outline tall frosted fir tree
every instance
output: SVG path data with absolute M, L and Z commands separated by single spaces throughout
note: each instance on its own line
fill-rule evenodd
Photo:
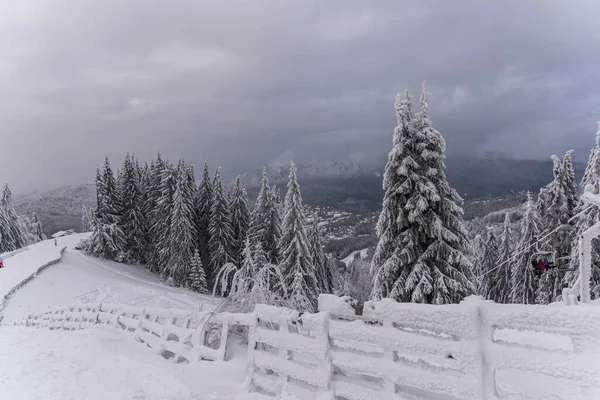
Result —
M 316 280 L 319 293 L 333 293 L 334 288 L 333 281 L 333 275 L 323 248 L 322 239 L 317 217 L 315 215 L 308 234 L 310 243 L 310 248 L 315 271 Z
M 201 259 L 206 271 L 209 287 L 212 285 L 213 279 L 219 270 L 213 271 L 211 267 L 211 255 L 209 245 L 209 241 L 210 237 L 209 228 L 211 217 L 211 213 L 213 194 L 213 189 L 207 162 L 205 162 L 203 169 L 203 176 L 197 192 L 195 210 L 196 208 L 196 221 L 198 236 L 198 243 Z
M 481 259 L 481 271 L 484 275 L 481 282 L 479 292 L 482 295 L 487 299 L 497 301 L 500 297 L 500 291 L 499 282 L 495 280 L 494 268 L 498 267 L 499 251 L 499 247 L 493 229 L 490 228 L 486 233 L 485 241 L 483 246 L 484 250 Z
M 1 201 L 1 205 L 4 210 L 6 220 L 8 225 L 8 229 L 12 234 L 6 237 L 12 237 L 14 241 L 14 248 L 17 249 L 22 247 L 28 245 L 27 232 L 21 225 L 19 222 L 19 218 L 12 203 L 12 194 L 7 182 L 3 189 Z
M 412 114 L 408 92 L 403 100 L 397 97 L 396 104 L 398 125 L 394 133 L 392 150 L 389 155 L 384 178 L 385 195 L 377 229 L 379 240 L 371 267 L 375 272 L 374 285 L 371 297 L 377 299 L 388 297 L 404 302 L 442 304 L 459 302 L 462 298 L 475 292 L 472 264 L 465 255 L 469 244 L 462 217 L 461 198 L 449 185 L 444 172 L 445 142 L 440 133 L 433 128 L 428 113 L 428 105 L 424 89 L 419 102 L 420 110 L 416 116 Z
M 119 185 L 121 213 L 120 214 L 120 226 L 124 234 L 126 254 L 126 261 L 129 263 L 145 263 L 145 256 L 144 252 L 146 248 L 144 228 L 145 224 L 143 210 L 143 202 L 138 170 L 132 158 L 127 153 L 122 166 Z
M 279 264 L 278 244 L 281 237 L 281 216 L 278 207 L 275 202 L 275 197 L 269 185 L 268 177 L 266 168 L 263 169 L 261 188 L 259 192 L 251 218 L 250 227 L 248 233 L 253 249 L 259 242 L 266 254 L 268 262 L 275 264 Z
M 233 231 L 231 217 L 231 211 L 226 194 L 222 186 L 219 169 L 217 169 L 212 185 L 213 193 L 209 231 L 210 238 L 209 241 L 209 246 L 211 257 L 210 269 L 216 273 L 226 264 L 235 261 L 232 255 L 233 241 Z
M 240 177 L 238 176 L 231 194 L 231 202 L 230 206 L 232 214 L 233 244 L 232 254 L 234 257 L 235 263 L 238 267 L 241 266 L 243 259 L 243 251 L 250 222 L 250 214 L 245 189 L 242 187 Z
M 47 239 L 46 235 L 44 233 L 41 220 L 39 219 L 38 215 L 35 211 L 32 215 L 31 224 L 32 224 L 33 232 L 32 232 L 35 236 L 37 241 L 42 241 Z
M 196 249 L 192 260 L 188 277 L 188 283 L 191 290 L 201 293 L 208 293 L 208 287 L 206 279 L 206 276 L 199 253 Z
M 588 185 L 593 185 L 593 193 L 597 194 L 600 193 L 600 122 L 599 120 L 595 145 L 590 153 L 588 161 L 580 186 L 584 188 Z M 577 213 L 583 212 L 577 220 L 576 226 L 577 238 L 586 230 L 600 220 L 600 213 L 597 207 L 592 207 L 584 211 L 589 205 L 580 201 L 574 212 Z M 592 299 L 600 299 L 600 245 L 597 240 L 592 242 L 592 266 L 590 287 Z M 570 287 L 575 282 L 579 275 L 579 248 L 578 241 L 574 239 L 571 253 L 570 268 L 575 270 L 566 274 L 565 281 Z
M 164 216 L 158 206 L 159 201 L 161 197 L 161 186 L 163 171 L 166 166 L 159 153 L 156 160 L 150 164 L 149 179 L 144 207 L 146 217 L 148 237 L 148 242 L 146 256 L 148 264 L 148 268 L 153 272 L 158 273 L 160 268 L 160 260 L 159 249 L 163 246 L 160 240 L 165 221 L 163 220 Z
M 564 187 L 569 218 L 575 214 L 575 209 L 578 203 L 578 192 L 577 185 L 575 179 L 575 174 L 573 165 L 572 156 L 573 150 L 568 150 L 565 155 L 562 162 L 562 183 Z
M 168 240 L 168 250 L 169 255 L 166 269 L 163 273 L 164 276 L 172 279 L 175 285 L 180 286 L 184 285 L 187 279 L 192 261 L 194 244 L 194 237 L 196 233 L 194 225 L 193 196 L 189 183 L 189 176 L 190 170 L 181 159 L 177 167 L 176 180 L 176 186 L 173 196 L 172 211 L 170 217 L 170 226 Z
M 86 247 L 89 253 L 95 256 L 113 260 L 121 261 L 123 257 L 123 250 L 125 246 L 125 241 L 124 234 L 119 225 L 120 220 L 119 209 L 119 199 L 116 182 L 108 158 L 106 158 L 104 168 L 102 172 L 98 171 L 96 180 L 97 206 L 98 206 L 92 219 L 92 232 Z
M 566 186 L 564 182 L 565 177 L 561 161 L 556 155 L 552 155 L 554 180 L 549 184 L 540 190 L 540 194 L 538 198 L 538 210 L 540 217 L 542 233 L 544 237 L 562 224 L 567 223 L 570 217 L 569 206 L 567 201 Z M 563 274 L 556 268 L 551 268 L 542 275 L 539 281 L 536 295 L 538 304 L 547 304 L 555 300 L 562 293 L 562 286 Z M 559 255 L 569 254 L 571 250 L 571 232 L 565 231 L 558 231 L 553 233 L 542 241 L 541 247 L 547 251 L 555 252 Z
M 498 303 L 509 303 L 511 300 L 510 294 L 511 290 L 512 267 L 512 263 L 507 261 L 512 257 L 513 245 L 513 236 L 511 231 L 510 216 L 507 211 L 503 225 L 503 229 L 500 237 L 499 252 L 496 269 L 492 272 L 493 276 L 493 282 L 497 290 L 488 298 Z
M 521 221 L 521 230 L 520 239 L 518 244 L 514 251 L 515 257 L 513 261 L 511 283 L 511 302 L 523 304 L 534 304 L 536 299 L 536 293 L 538 282 L 535 268 L 531 263 L 531 259 L 535 252 L 535 244 L 540 231 L 540 223 L 530 194 L 528 191 L 526 210 Z
M 281 258 L 280 268 L 285 280 L 286 285 L 289 289 L 288 295 L 298 304 L 310 309 L 309 304 L 315 308 L 318 292 L 315 267 L 312 258 L 311 249 L 306 230 L 306 221 L 303 209 L 300 187 L 297 181 L 295 164 L 291 161 L 288 187 L 284 203 L 285 209 L 282 231 L 283 234 L 279 243 Z

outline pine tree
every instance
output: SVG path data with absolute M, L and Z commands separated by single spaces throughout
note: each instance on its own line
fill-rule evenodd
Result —
M 33 233 L 38 241 L 42 241 L 47 239 L 46 235 L 44 234 L 41 221 L 38 216 L 37 212 L 33 212 L 31 221 L 33 229 Z
M 127 263 L 142 263 L 145 261 L 144 252 L 146 247 L 144 230 L 145 224 L 143 210 L 142 192 L 140 186 L 140 179 L 139 172 L 133 160 L 127 154 L 122 166 L 119 184 L 120 200 L 120 221 L 119 225 L 124 234 L 126 259 Z
M 208 287 L 206 279 L 206 276 L 198 250 L 196 250 L 192 259 L 190 270 L 188 278 L 189 286 L 192 290 L 201 293 L 208 293 Z
M 19 218 L 12 203 L 12 194 L 7 182 L 3 190 L 0 203 L 4 211 L 5 216 L 4 216 L 6 228 L 11 233 L 5 237 L 12 238 L 13 242 L 12 246 L 14 249 L 18 249 L 29 244 L 26 236 L 26 233 L 21 226 L 19 222 Z
M 313 223 L 308 234 L 310 243 L 311 254 L 315 270 L 316 281 L 319 293 L 333 293 L 333 277 L 332 272 L 329 267 L 329 264 L 323 249 L 322 239 L 317 217 L 313 216 Z
M 10 222 L 5 210 L 4 207 L 0 207 L 0 252 L 7 252 L 12 251 L 17 249 L 16 244 L 16 239 L 14 238 L 12 229 L 10 227 Z
M 82 225 L 82 232 L 89 232 L 91 229 L 91 219 L 90 210 L 86 205 L 82 205 L 82 221 L 81 219 Z
M 233 230 L 231 218 L 231 210 L 222 186 L 219 169 L 217 169 L 212 185 L 213 193 L 209 231 L 209 246 L 211 257 L 211 261 L 210 265 L 212 271 L 219 271 L 225 264 L 233 262 L 234 258 L 232 255 L 233 237 Z
M 233 254 L 236 265 L 241 266 L 243 259 L 243 251 L 250 222 L 250 212 L 249 212 L 245 189 L 241 185 L 240 177 L 238 176 L 231 194 L 231 202 L 230 206 L 232 211 L 233 243 L 232 256 Z
M 162 169 L 159 189 L 160 191 L 160 196 L 157 201 L 156 206 L 156 212 L 153 220 L 154 230 L 156 234 L 157 265 L 154 269 L 163 276 L 168 276 L 167 268 L 169 267 L 173 253 L 170 246 L 171 242 L 171 216 L 173 213 L 175 192 L 177 188 L 177 173 L 173 166 L 170 162 L 166 161 Z
M 302 204 L 302 199 L 299 185 L 296 176 L 296 167 L 291 161 L 287 194 L 285 198 L 285 213 L 283 221 L 283 234 L 279 243 L 280 247 L 281 261 L 280 268 L 285 280 L 286 285 L 289 289 L 289 296 L 300 305 L 309 309 L 309 303 L 314 308 L 317 299 L 318 289 L 315 266 L 312 259 L 310 246 L 305 227 L 306 222 Z
M 513 262 L 511 282 L 511 302 L 525 304 L 534 304 L 535 302 L 538 280 L 535 267 L 530 263 L 535 251 L 534 245 L 537 241 L 540 229 L 540 223 L 529 191 L 527 194 L 527 205 L 525 213 L 521 221 L 521 238 L 515 250 L 515 254 Z
M 552 155 L 554 180 L 540 191 L 540 195 L 538 198 L 538 210 L 540 217 L 543 236 L 546 237 L 541 244 L 541 246 L 545 251 L 554 252 L 560 256 L 571 253 L 571 233 L 566 231 L 558 231 L 553 233 L 547 237 L 546 236 L 562 224 L 567 223 L 570 217 L 569 205 L 565 191 L 567 187 L 564 182 L 565 176 L 560 159 L 556 155 Z M 552 268 L 543 274 L 539 282 L 536 294 L 537 304 L 547 304 L 555 300 L 562 293 L 562 286 L 563 274 L 557 268 Z
M 159 250 L 161 246 L 160 242 L 161 232 L 163 228 L 161 219 L 165 216 L 159 214 L 158 203 L 161 196 L 161 186 L 162 176 L 165 165 L 159 152 L 156 161 L 151 162 L 149 173 L 147 192 L 144 207 L 144 212 L 146 216 L 146 227 L 148 240 L 146 253 L 146 257 L 149 269 L 158 274 L 160 263 Z
M 575 209 L 578 203 L 578 194 L 577 185 L 575 179 L 575 174 L 573 166 L 572 157 L 573 150 L 569 150 L 565 155 L 563 159 L 562 166 L 562 174 L 563 176 L 561 181 L 564 186 L 564 190 L 566 198 L 567 207 L 569 218 L 573 217 L 575 214 Z
M 176 186 L 173 196 L 173 200 L 171 214 L 169 218 L 170 226 L 168 234 L 168 250 L 169 255 L 165 270 L 163 272 L 163 276 L 173 280 L 173 283 L 178 286 L 184 285 L 189 274 L 189 269 L 192 262 L 194 243 L 194 238 L 196 234 L 194 227 L 193 195 L 190 191 L 189 178 L 190 171 L 182 158 L 179 162 L 176 173 Z
M 510 286 L 512 277 L 511 264 L 509 261 L 512 255 L 513 249 L 513 236 L 511 232 L 510 217 L 509 213 L 506 213 L 501 236 L 496 270 L 493 273 L 493 279 L 496 289 L 496 294 L 492 297 L 490 299 L 498 303 L 509 303 L 511 299 L 510 296 L 511 288 Z
M 108 158 L 106 158 L 104 168 L 101 174 L 98 169 L 96 181 L 97 203 L 97 208 L 92 218 L 92 232 L 86 247 L 89 253 L 95 256 L 107 259 L 121 261 L 123 256 L 123 252 L 125 245 L 125 239 L 123 231 L 119 227 L 120 218 L 119 213 L 119 203 L 118 194 L 113 172 L 110 166 Z
M 393 148 L 389 155 L 384 178 L 385 195 L 377 229 L 379 241 L 371 266 L 376 273 L 372 295 L 374 299 L 390 297 L 399 301 L 437 304 L 454 303 L 475 292 L 472 264 L 465 255 L 469 245 L 467 234 L 463 226 L 461 199 L 449 185 L 446 178 L 444 161 L 445 143 L 440 133 L 432 127 L 428 114 L 428 105 L 424 89 L 419 102 L 420 110 L 417 116 L 413 116 L 410 107 L 410 99 L 407 92 L 404 101 L 397 97 L 396 105 L 398 124 L 393 137 Z
M 499 253 L 499 249 L 495 234 L 494 233 L 492 228 L 488 229 L 484 245 L 484 249 L 481 261 L 482 269 L 481 271 L 483 275 L 480 286 L 479 293 L 487 299 L 497 302 L 500 297 L 499 282 L 495 280 L 495 269 L 498 265 Z
M 276 204 L 276 196 L 270 187 L 266 168 L 263 168 L 263 174 L 261 188 L 252 215 L 248 235 L 254 247 L 259 241 L 267 256 L 267 260 L 272 264 L 278 265 L 279 261 L 279 253 L 278 244 L 282 234 L 281 229 L 281 218 L 280 209 Z
M 213 287 L 214 277 L 218 271 L 213 271 L 211 267 L 211 256 L 209 244 L 210 238 L 210 225 L 213 191 L 212 185 L 208 168 L 208 163 L 205 162 L 203 170 L 203 177 L 197 192 L 195 201 L 196 219 L 196 229 L 198 233 L 198 237 L 197 241 L 202 262 L 206 270 L 209 287 Z
M 595 147 L 591 150 L 586 168 L 580 186 L 584 188 L 590 184 L 593 188 L 593 193 L 596 194 L 600 193 L 600 122 L 596 136 Z M 600 221 L 600 213 L 597 207 L 592 207 L 586 210 L 589 204 L 580 201 L 575 210 L 575 214 L 581 213 L 576 224 L 576 237 L 578 237 L 597 222 Z M 592 241 L 592 257 L 590 289 L 592 299 L 600 299 L 600 244 L 596 241 Z M 566 274 L 564 281 L 568 286 L 572 286 L 579 275 L 579 246 L 578 241 L 574 240 L 573 242 L 569 267 L 575 271 Z

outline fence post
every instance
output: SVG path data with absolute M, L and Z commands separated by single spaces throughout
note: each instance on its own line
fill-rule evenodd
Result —
M 396 385 L 394 381 L 385 379 L 384 384 L 385 391 L 392 394 L 396 394 Z M 384 359 L 385 359 L 394 363 L 396 362 L 396 351 L 392 350 L 384 350 Z M 383 322 L 383 328 L 389 329 L 393 328 L 393 324 L 391 320 L 385 319 Z
M 279 358 L 281 361 L 282 369 L 285 368 L 284 366 L 287 361 L 290 360 L 290 353 L 285 347 L 279 347 Z M 280 318 L 279 331 L 286 336 L 289 332 L 288 318 L 285 315 Z M 285 389 L 288 381 L 288 375 L 284 373 L 280 370 L 278 371 L 279 375 L 279 379 L 281 388 L 281 392 L 280 395 L 283 395 Z
M 258 323 L 258 316 L 254 311 L 253 316 L 253 323 L 248 326 L 248 337 L 247 370 L 247 378 L 244 384 L 247 391 L 251 391 L 253 387 L 254 363 L 255 358 L 256 342 L 256 334 Z

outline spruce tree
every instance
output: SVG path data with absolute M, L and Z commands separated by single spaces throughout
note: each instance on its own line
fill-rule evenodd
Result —
M 514 252 L 515 253 L 512 267 L 511 288 L 511 302 L 523 304 L 533 304 L 535 303 L 538 280 L 536 269 L 531 263 L 532 256 L 535 254 L 535 246 L 540 230 L 540 223 L 530 194 L 528 191 L 526 211 L 521 221 L 521 231 L 520 240 Z
M 231 204 L 233 235 L 233 247 L 232 252 L 236 265 L 241 266 L 243 259 L 243 251 L 250 222 L 250 216 L 245 189 L 240 185 L 242 184 L 239 175 L 236 179 L 234 187 L 231 193 Z
M 12 203 L 12 194 L 7 182 L 5 183 L 0 204 L 4 210 L 5 216 L 4 216 L 7 229 L 12 233 L 6 236 L 11 239 L 12 237 L 14 249 L 18 249 L 29 244 L 27 238 L 26 232 L 19 222 L 19 218 Z
M 146 197 L 144 207 L 144 212 L 146 216 L 146 227 L 148 239 L 146 254 L 146 259 L 148 264 L 148 268 L 153 272 L 158 273 L 160 262 L 159 258 L 160 238 L 160 233 L 163 227 L 161 219 L 163 216 L 159 214 L 158 203 L 161 196 L 161 185 L 162 175 L 165 165 L 159 152 L 156 160 L 151 163 L 149 171 L 149 178 Z
M 171 223 L 171 216 L 173 212 L 174 201 L 174 197 L 177 186 L 177 172 L 171 163 L 166 161 L 162 169 L 159 189 L 160 191 L 160 196 L 157 201 L 155 216 L 153 220 L 154 230 L 157 236 L 156 238 L 157 264 L 154 269 L 163 276 L 169 276 L 166 270 L 169 266 L 173 254 L 170 247 L 171 241 L 171 229 L 173 226 Z
M 578 194 L 577 185 L 575 179 L 575 174 L 573 165 L 572 156 L 573 150 L 569 150 L 565 155 L 563 159 L 562 166 L 562 183 L 564 186 L 564 190 L 566 198 L 566 201 L 569 218 L 573 217 L 575 213 L 575 209 L 578 203 Z
M 494 269 L 498 266 L 499 252 L 499 247 L 493 229 L 489 228 L 486 237 L 484 245 L 484 249 L 481 261 L 482 270 L 481 270 L 483 277 L 480 286 L 479 293 L 487 299 L 497 302 L 500 297 L 499 283 L 495 278 Z
M 316 281 L 319 293 L 333 293 L 333 277 L 332 272 L 329 267 L 329 264 L 323 249 L 322 238 L 320 229 L 316 215 L 313 218 L 313 223 L 308 233 L 312 258 L 315 270 Z
M 139 264 L 145 261 L 144 252 L 146 248 L 144 228 L 145 224 L 143 210 L 143 205 L 142 192 L 140 186 L 140 180 L 139 171 L 135 164 L 134 160 L 127 154 L 122 166 L 119 185 L 121 198 L 120 203 L 121 208 L 120 213 L 120 226 L 124 234 L 125 240 L 125 252 L 127 262 Z
M 596 194 L 600 193 L 600 121 L 596 135 L 595 147 L 591 150 L 586 168 L 580 186 L 584 188 L 590 184 L 593 188 L 593 193 Z M 578 237 L 597 222 L 600 221 L 600 210 L 596 207 L 592 207 L 588 209 L 589 205 L 580 200 L 575 210 L 575 214 L 581 213 L 576 222 L 576 237 Z M 592 256 L 590 284 L 591 295 L 592 299 L 600 299 L 600 243 L 596 240 L 592 242 Z M 568 286 L 572 286 L 579 276 L 579 244 L 577 240 L 573 241 L 569 268 L 575 270 L 566 274 L 564 281 Z
M 285 280 L 286 285 L 289 289 L 288 295 L 299 305 L 305 307 L 309 305 L 315 306 L 319 289 L 317 283 L 316 272 L 311 253 L 311 248 L 305 228 L 306 222 L 302 202 L 300 187 L 297 181 L 295 164 L 291 161 L 287 194 L 285 198 L 285 211 L 282 230 L 283 234 L 279 243 L 281 258 L 280 268 Z
M 208 289 L 205 272 L 202 263 L 198 250 L 197 249 L 194 253 L 191 264 L 188 279 L 190 289 L 197 292 L 202 293 L 207 293 Z
M 266 254 L 268 262 L 277 265 L 279 262 L 279 253 L 278 244 L 281 237 L 281 218 L 280 209 L 276 203 L 276 196 L 270 187 L 266 168 L 263 168 L 263 173 L 261 186 L 252 215 L 248 234 L 253 247 L 259 242 Z
M 201 182 L 197 192 L 195 204 L 196 216 L 196 228 L 198 235 L 197 241 L 202 262 L 206 270 L 207 278 L 210 287 L 212 287 L 214 277 L 218 271 L 213 271 L 211 267 L 211 256 L 209 244 L 210 238 L 210 226 L 213 190 L 207 162 L 204 163 L 203 174 Z
M 512 269 L 511 271 L 512 263 L 508 261 L 512 257 L 513 251 L 513 236 L 511 231 L 510 216 L 507 211 L 505 218 L 501 235 L 497 263 L 497 268 L 493 273 L 493 281 L 496 288 L 496 293 L 491 299 L 498 303 L 509 303 L 511 299 L 510 295 L 511 289 Z
M 213 193 L 209 231 L 209 248 L 211 256 L 211 261 L 210 265 L 212 271 L 219 271 L 225 264 L 233 262 L 234 258 L 232 254 L 233 242 L 233 230 L 231 218 L 231 211 L 220 177 L 220 169 L 217 169 L 212 185 Z M 226 288 L 221 288 L 222 292 Z
M 42 241 L 47 239 L 46 235 L 44 234 L 42 224 L 36 212 L 33 212 L 31 221 L 33 229 L 33 233 L 38 241 Z
M 374 299 L 388 297 L 404 302 L 430 303 L 437 304 L 455 303 L 475 292 L 472 264 L 465 255 L 469 245 L 467 233 L 463 226 L 461 199 L 449 185 L 446 178 L 444 161 L 445 143 L 440 133 L 432 127 L 428 114 L 428 105 L 424 89 L 419 102 L 420 110 L 417 116 L 412 115 L 408 93 L 403 101 L 398 97 L 396 103 L 398 125 L 394 133 L 392 150 L 389 155 L 384 178 L 385 195 L 377 229 L 379 240 L 372 266 L 376 273 L 372 295 Z
M 82 225 L 82 232 L 89 232 L 91 229 L 91 219 L 90 210 L 86 205 L 82 205 L 82 217 L 81 221 Z

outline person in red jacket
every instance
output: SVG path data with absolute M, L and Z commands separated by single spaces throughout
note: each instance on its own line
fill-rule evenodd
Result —
M 542 259 L 539 259 L 538 262 L 538 268 L 539 268 L 541 272 L 545 272 L 546 270 L 544 263 Z
M 0 259 L 0 268 L 3 268 L 4 266 L 3 262 L 3 258 L 1 256 Z

